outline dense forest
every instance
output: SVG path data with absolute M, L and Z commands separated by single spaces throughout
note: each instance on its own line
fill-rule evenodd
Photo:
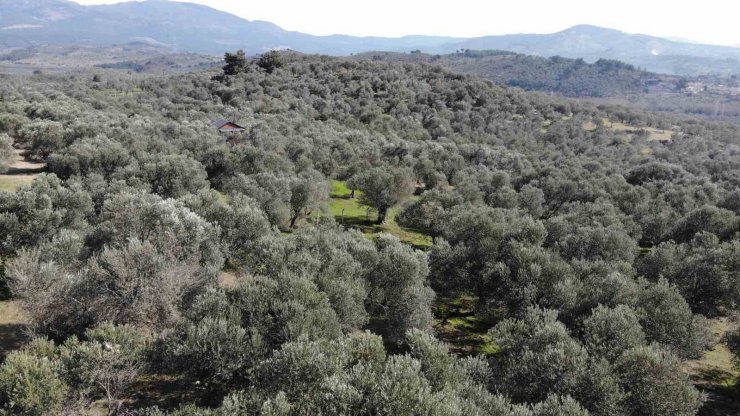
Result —
M 673 115 L 688 115 L 723 121 L 740 122 L 740 88 L 736 76 L 676 76 L 649 72 L 617 60 L 603 59 L 588 63 L 581 59 L 572 59 L 555 56 L 549 58 L 495 50 L 460 50 L 456 54 L 432 55 L 414 51 L 410 53 L 372 52 L 353 55 L 353 59 L 400 63 L 413 63 L 440 66 L 456 73 L 480 76 L 502 84 L 527 90 L 578 98 L 588 98 L 599 104 L 628 106 L 632 108 L 667 113 Z
M 353 56 L 358 59 L 368 59 L 379 61 L 434 64 L 459 73 L 482 76 L 503 84 L 534 91 L 553 92 L 570 97 L 603 97 L 639 94 L 660 88 L 671 92 L 685 88 L 685 80 L 681 77 L 648 72 L 617 60 L 601 59 L 593 63 L 588 63 L 581 59 L 572 59 L 555 56 L 547 58 L 505 51 L 491 50 L 463 50 L 453 54 L 431 55 L 415 51 L 409 54 L 384 52 L 370 52 Z
M 680 120 L 615 106 L 601 106 L 525 92 L 433 66 L 271 53 L 254 62 L 228 53 L 223 74 L 218 70 L 161 77 L 135 78 L 111 71 L 65 75 L 2 76 L 0 84 L 0 156 L 7 168 L 16 148 L 47 167 L 31 184 L 0 194 L 0 247 L 2 291 L 26 316 L 28 336 L 0 364 L 0 414 L 39 415 L 98 413 L 158 416 L 254 415 L 695 415 L 708 397 L 692 385 L 683 364 L 720 345 L 738 352 L 740 332 L 718 336 L 710 330 L 719 320 L 734 329 L 740 290 L 740 126 Z M 210 123 L 226 117 L 247 131 L 225 138 Z M 362 208 L 357 217 L 337 204 Z M 469 339 L 453 339 L 467 329 Z

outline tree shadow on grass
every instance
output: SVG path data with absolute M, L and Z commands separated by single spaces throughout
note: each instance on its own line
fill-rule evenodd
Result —
M 9 353 L 20 348 L 24 344 L 27 339 L 26 332 L 26 325 L 9 323 L 10 324 L 0 324 L 0 360 L 4 358 Z
M 738 415 L 738 409 L 740 409 L 740 391 L 737 387 L 720 391 L 706 389 L 698 386 L 701 391 L 706 395 L 706 400 L 701 408 L 699 409 L 698 416 L 734 416 Z

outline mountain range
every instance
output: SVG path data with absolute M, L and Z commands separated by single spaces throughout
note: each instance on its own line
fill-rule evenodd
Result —
M 252 21 L 202 5 L 161 0 L 85 6 L 66 0 L 0 0 L 0 50 L 8 50 L 54 44 L 101 46 L 134 42 L 144 42 L 169 48 L 174 51 L 217 54 L 241 48 L 252 54 L 272 49 L 292 49 L 300 52 L 341 55 L 370 51 L 407 52 L 414 49 L 433 54 L 451 53 L 463 49 L 479 50 L 496 49 L 547 57 L 556 55 L 593 62 L 601 58 L 617 59 L 654 72 L 685 75 L 714 74 L 740 74 L 740 47 L 704 45 L 633 34 L 583 24 L 554 34 L 526 34 L 460 38 L 432 36 L 409 36 L 397 38 L 361 37 L 342 35 L 318 36 L 285 30 L 274 24 L 263 21 Z

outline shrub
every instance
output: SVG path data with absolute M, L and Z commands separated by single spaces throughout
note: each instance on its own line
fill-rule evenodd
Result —
M 39 416 L 61 413 L 68 388 L 59 376 L 58 371 L 59 364 L 45 357 L 38 357 L 22 351 L 10 353 L 0 367 L 0 408 L 3 414 L 26 416 Z

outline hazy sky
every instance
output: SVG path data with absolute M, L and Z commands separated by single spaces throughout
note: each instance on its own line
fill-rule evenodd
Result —
M 468 37 L 498 34 L 523 33 L 552 33 L 577 24 L 590 24 L 618 29 L 631 33 L 641 33 L 665 37 L 679 38 L 708 43 L 740 46 L 740 2 L 736 0 L 711 0 L 693 1 L 671 0 L 453 0 L 438 1 L 432 0 L 257 0 L 190 0 L 190 2 L 204 4 L 252 20 L 264 20 L 272 22 L 286 29 L 319 35 L 336 34 L 391 36 L 400 36 L 414 34 L 441 35 Z M 73 0 L 82 4 L 118 3 L 124 0 Z

